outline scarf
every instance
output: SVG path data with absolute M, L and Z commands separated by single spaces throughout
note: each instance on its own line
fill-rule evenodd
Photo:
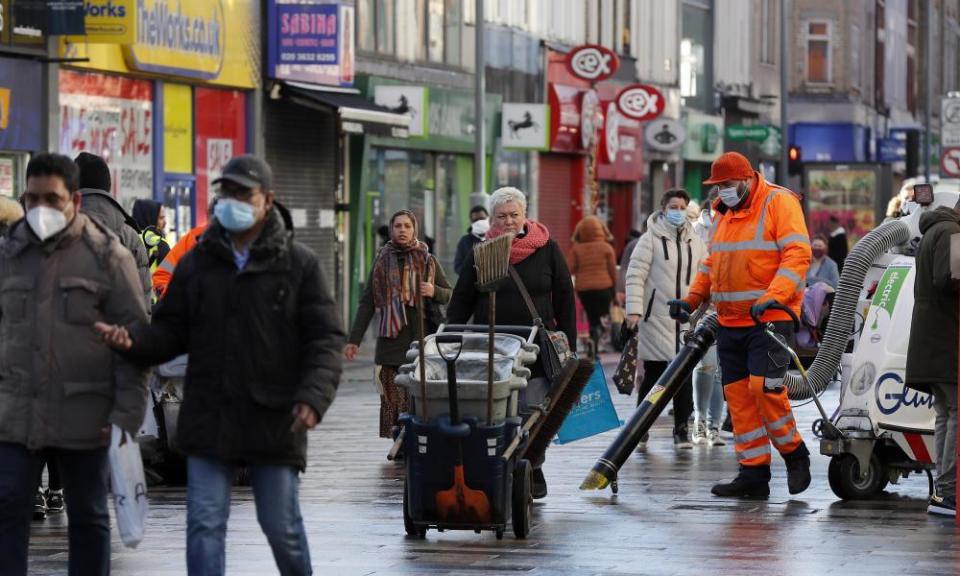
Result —
M 527 220 L 523 235 L 519 235 L 514 238 L 511 248 L 510 263 L 515 265 L 521 262 L 531 255 L 537 250 L 546 245 L 550 238 L 550 234 L 547 228 L 538 222 L 531 220 Z M 490 229 L 487 234 L 486 239 L 490 240 L 505 233 L 502 227 L 497 226 Z
M 380 250 L 373 272 L 373 283 L 372 287 L 375 307 L 380 313 L 379 336 L 394 339 L 408 323 L 406 306 L 417 306 L 418 284 L 423 281 L 433 282 L 435 275 L 435 264 L 423 242 L 417 241 L 408 246 L 400 246 L 389 240 Z

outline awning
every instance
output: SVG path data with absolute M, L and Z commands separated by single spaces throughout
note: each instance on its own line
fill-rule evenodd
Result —
M 345 89 L 330 90 L 306 84 L 286 82 L 276 84 L 271 96 L 284 98 L 301 105 L 333 112 L 338 116 L 340 128 L 343 132 L 355 134 L 366 134 L 399 138 L 407 138 L 409 134 L 410 115 L 398 114 L 386 108 L 369 101 L 355 90 Z

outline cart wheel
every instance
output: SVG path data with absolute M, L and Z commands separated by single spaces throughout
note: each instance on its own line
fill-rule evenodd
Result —
M 416 537 L 421 539 L 425 538 L 427 529 L 418 527 L 414 523 L 410 515 L 409 510 L 407 484 L 405 479 L 404 485 L 403 504 L 403 516 L 405 531 L 407 535 Z
M 888 480 L 885 466 L 876 454 L 871 455 L 869 470 L 863 479 L 859 478 L 860 468 L 857 459 L 851 453 L 832 457 L 828 469 L 828 478 L 831 489 L 840 498 L 846 500 L 862 500 L 871 498 L 883 489 Z
M 531 492 L 531 480 L 532 468 L 529 461 L 525 459 L 520 459 L 515 467 L 512 485 L 512 526 L 514 534 L 517 539 L 525 539 L 530 531 L 530 513 L 532 501 Z

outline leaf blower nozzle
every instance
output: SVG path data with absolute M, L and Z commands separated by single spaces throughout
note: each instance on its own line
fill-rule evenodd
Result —
M 580 486 L 580 490 L 601 490 L 616 481 L 619 470 L 669 402 L 692 374 L 697 365 L 715 341 L 719 325 L 716 315 L 711 313 L 704 316 L 694 331 L 688 335 L 679 353 L 650 390 L 612 444 L 598 460 Z

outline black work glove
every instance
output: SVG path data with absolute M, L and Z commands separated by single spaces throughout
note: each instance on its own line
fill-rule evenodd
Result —
M 668 300 L 669 314 L 671 318 L 679 322 L 684 323 L 688 322 L 691 314 L 693 310 L 690 304 L 684 300 Z

